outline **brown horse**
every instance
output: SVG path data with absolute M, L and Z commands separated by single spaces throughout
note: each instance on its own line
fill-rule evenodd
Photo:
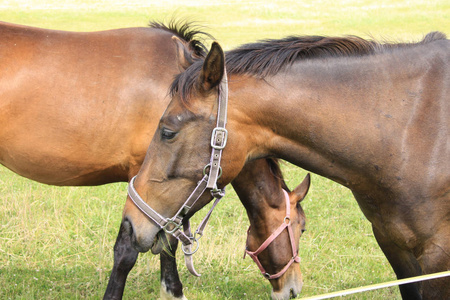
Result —
M 4 23 L 0 23 L 2 69 L 0 67 L 0 120 L 3 125 L 0 131 L 0 162 L 18 174 L 39 182 L 56 185 L 95 185 L 130 180 L 139 170 L 160 116 L 168 103 L 167 90 L 174 76 L 180 71 L 177 61 L 177 48 L 172 39 L 174 34 L 189 52 L 183 53 L 185 66 L 196 57 L 203 56 L 205 51 L 198 38 L 203 36 L 201 31 L 187 23 L 181 24 L 172 23 L 169 27 L 153 22 L 150 28 L 133 28 L 87 33 L 79 33 L 48 30 Z M 127 276 L 134 265 L 138 254 L 131 246 L 128 233 L 124 233 L 121 227 L 114 249 L 114 266 L 105 296 L 108 300 L 122 298 Z M 161 257 L 162 274 L 160 279 L 166 286 L 164 290 L 174 297 L 183 298 L 182 286 L 178 276 L 174 254 L 162 252 Z M 283 289 L 299 292 L 300 281 L 294 281 L 302 276 L 297 265 L 283 279 L 272 281 L 276 293 Z M 261 260 L 269 270 L 284 262 L 285 257 L 270 253 L 270 257 Z M 254 168 L 271 170 L 266 162 L 262 161 Z M 278 182 L 277 178 L 271 179 L 265 174 L 264 180 Z M 261 230 L 250 234 L 258 238 Z M 266 200 L 273 194 L 264 194 Z M 279 194 L 274 195 L 275 202 Z M 285 287 L 282 280 L 287 282 Z
M 226 64 L 229 89 L 228 122 L 228 140 L 222 155 L 222 175 L 218 186 L 224 186 L 234 179 L 247 161 L 269 156 L 285 159 L 301 167 L 331 179 L 351 189 L 361 209 L 372 225 L 375 236 L 398 278 L 431 273 L 450 269 L 450 151 L 449 143 L 450 111 L 450 43 L 442 33 L 430 33 L 420 43 L 404 44 L 384 44 L 355 37 L 334 38 L 320 37 L 292 37 L 246 45 L 227 53 Z M 225 55 L 218 43 L 214 43 L 206 59 L 195 63 L 176 78 L 172 86 L 172 99 L 159 124 L 158 131 L 151 143 L 144 163 L 135 181 L 136 189 L 151 207 L 168 215 L 173 214 L 195 186 L 209 157 L 209 139 L 215 124 L 218 90 L 222 83 L 225 66 Z M 141 250 L 151 246 L 159 229 L 141 215 L 133 204 L 127 201 L 124 211 L 124 221 L 131 230 L 132 240 Z M 403 299 L 450 299 L 450 280 L 445 278 L 416 284 L 401 285 L 400 289 Z M 209 200 L 204 196 L 199 205 Z
M 116 182 L 128 181 L 140 168 L 151 136 L 156 127 L 156 123 L 168 103 L 167 88 L 175 74 L 179 72 L 178 65 L 174 61 L 178 55 L 171 39 L 175 33 L 190 46 L 192 52 L 202 55 L 203 49 L 194 38 L 199 32 L 187 24 L 174 25 L 167 28 L 155 22 L 150 28 L 131 28 L 89 33 L 76 33 L 41 29 L 5 23 L 0 23 L 0 54 L 3 66 L 0 71 L 0 120 L 3 125 L 0 131 L 0 162 L 18 174 L 39 182 L 56 185 L 95 185 Z M 121 298 L 128 273 L 134 265 L 138 254 L 131 246 L 128 236 L 119 232 L 115 248 L 115 259 L 106 298 Z M 170 276 L 180 291 L 174 290 L 171 294 L 182 293 L 175 262 L 170 255 L 162 254 L 162 264 L 172 267 L 166 276 Z

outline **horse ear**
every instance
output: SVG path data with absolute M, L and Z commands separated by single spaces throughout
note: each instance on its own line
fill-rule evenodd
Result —
M 182 71 L 186 70 L 189 66 L 193 64 L 193 59 L 190 51 L 186 45 L 181 39 L 176 36 L 172 36 L 172 39 L 176 45 L 177 49 L 177 57 L 179 66 L 181 70 Z
M 199 78 L 199 82 L 200 86 L 203 91 L 207 92 L 216 86 L 221 82 L 224 73 L 225 65 L 225 58 L 224 53 L 221 47 L 217 42 L 213 42 L 210 50 L 204 62 Z
M 295 196 L 295 202 L 301 202 L 305 197 L 309 190 L 310 184 L 311 183 L 310 174 L 308 173 L 304 180 L 303 180 L 301 184 L 296 187 L 291 194 L 294 194 Z

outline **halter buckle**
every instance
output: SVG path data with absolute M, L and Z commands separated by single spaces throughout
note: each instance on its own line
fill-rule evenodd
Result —
M 228 132 L 225 128 L 221 127 L 215 127 L 213 130 L 211 137 L 211 147 L 214 149 L 218 150 L 222 150 L 225 148 L 227 141 Z M 220 133 L 224 134 L 222 135 L 224 136 L 217 135 Z M 215 144 L 218 143 L 220 144 Z

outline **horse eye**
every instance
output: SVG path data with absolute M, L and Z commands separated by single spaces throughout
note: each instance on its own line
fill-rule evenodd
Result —
M 161 138 L 165 140 L 169 140 L 174 138 L 177 134 L 177 132 L 170 130 L 166 128 L 162 128 L 161 133 Z

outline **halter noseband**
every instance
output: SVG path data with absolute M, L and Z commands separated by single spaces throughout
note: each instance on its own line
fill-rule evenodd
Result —
M 201 276 L 194 269 L 192 261 L 192 255 L 198 250 L 200 237 L 201 237 L 214 208 L 225 194 L 225 189 L 218 189 L 217 182 L 222 172 L 220 164 L 223 149 L 225 148 L 228 134 L 226 129 L 228 93 L 228 85 L 226 72 L 226 68 L 219 86 L 217 122 L 211 136 L 211 147 L 212 149 L 210 161 L 203 169 L 203 178 L 198 182 L 197 186 L 178 211 L 172 218 L 167 218 L 162 216 L 147 204 L 139 195 L 134 186 L 136 176 L 132 178 L 128 186 L 128 195 L 135 205 L 150 219 L 160 227 L 160 229 L 173 236 L 182 242 L 182 249 L 185 255 L 185 260 L 187 267 L 192 274 L 196 276 Z M 194 234 L 191 233 L 189 220 L 183 223 L 183 219 L 191 208 L 198 200 L 207 189 L 211 189 L 211 195 L 216 199 L 212 207 L 198 227 Z M 191 249 L 194 244 L 196 249 Z M 184 230 L 180 230 L 182 226 Z
M 295 242 L 293 230 L 291 225 L 290 214 L 290 202 L 288 193 L 283 189 L 285 197 L 286 203 L 286 215 L 282 223 L 279 228 L 269 236 L 257 250 L 253 252 L 248 250 L 246 246 L 244 257 L 245 259 L 245 254 L 247 254 L 252 258 L 259 268 L 263 276 L 268 279 L 276 279 L 282 276 L 294 262 L 299 263 L 301 259 L 298 255 L 298 250 Z M 275 274 L 271 275 L 265 271 L 264 267 L 263 267 L 258 258 L 258 255 L 264 250 L 282 233 L 285 228 L 287 228 L 290 240 L 293 256 L 281 271 Z M 248 230 L 250 230 L 250 226 Z

